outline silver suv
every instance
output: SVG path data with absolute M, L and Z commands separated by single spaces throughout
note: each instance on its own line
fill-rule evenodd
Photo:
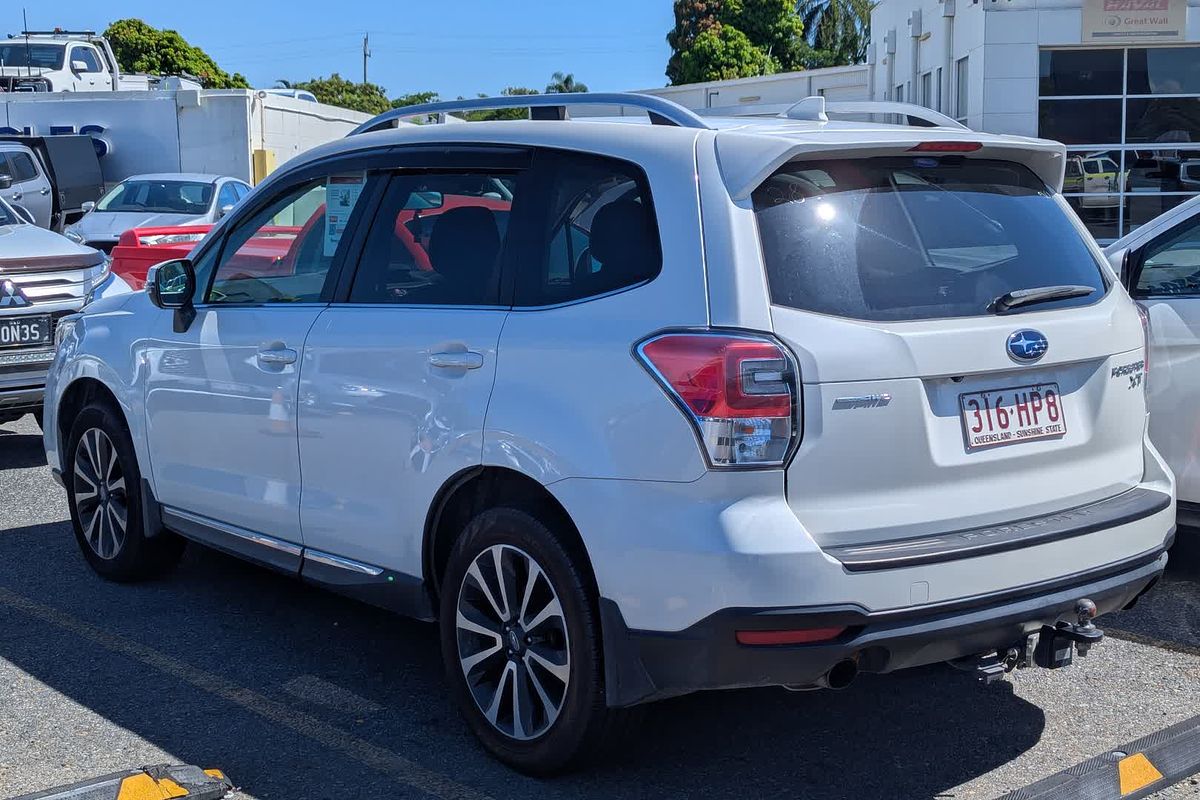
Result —
M 1145 336 L 1137 309 L 1060 195 L 1065 149 L 1052 142 L 975 133 L 938 116 L 939 128 L 829 122 L 818 97 L 775 119 L 705 119 L 661 99 L 628 94 L 471 100 L 398 109 L 289 163 L 220 222 L 189 259 L 157 265 L 145 293 L 99 303 L 67 324 L 48 388 L 47 458 L 64 480 L 82 553 L 100 575 L 126 581 L 166 569 L 187 538 L 437 624 L 451 692 L 479 739 L 500 759 L 530 773 L 562 770 L 599 751 L 639 703 L 701 689 L 770 685 L 843 688 L 858 674 L 954 660 L 989 681 L 1018 666 L 1064 667 L 1102 638 L 1091 618 L 1134 602 L 1162 573 L 1173 534 L 1173 479 L 1146 437 L 1146 397 L 1125 375 L 1144 361 Z M 531 120 L 395 127 L 399 119 L 515 105 L 532 108 Z M 618 104 L 642 116 L 569 120 L 570 109 Z

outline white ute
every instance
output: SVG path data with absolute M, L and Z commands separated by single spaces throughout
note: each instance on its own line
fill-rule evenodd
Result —
M 70 31 L 56 29 L 49 31 L 25 31 L 18 35 L 9 34 L 8 38 L 0 42 L 0 92 L 85 92 L 131 90 L 144 90 L 164 85 L 186 88 L 200 88 L 200 84 L 188 79 L 122 74 L 109 42 L 92 31 Z
M 102 301 L 63 323 L 47 391 L 47 460 L 65 484 L 81 553 L 102 577 L 128 581 L 167 570 L 190 539 L 422 619 L 438 621 L 449 689 L 475 734 L 498 759 L 532 774 L 569 769 L 617 739 L 633 705 L 702 689 L 773 685 L 843 688 L 856 676 L 951 660 L 988 682 L 1019 666 L 1063 667 L 1101 640 L 1093 616 L 1129 606 L 1161 576 L 1174 535 L 1174 479 L 1146 436 L 1146 395 L 1128 379 L 1144 365 L 1145 336 L 1137 308 L 1061 195 L 1065 149 L 1055 142 L 975 133 L 939 116 L 940 128 L 829 121 L 818 97 L 774 119 L 705 118 L 653 96 L 605 94 L 469 100 L 396 109 L 288 163 L 218 223 L 189 259 L 157 265 L 144 292 Z M 397 126 L 402 119 L 517 106 L 531 109 L 527 121 Z M 638 116 L 571 120 L 571 109 L 620 105 Z M 865 109 L 913 117 L 922 111 L 884 106 Z

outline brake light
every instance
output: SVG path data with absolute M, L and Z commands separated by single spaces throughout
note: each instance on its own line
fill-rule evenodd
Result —
M 797 371 L 789 354 L 780 344 L 765 336 L 711 332 L 666 333 L 647 340 L 636 349 L 640 359 L 687 413 L 704 447 L 711 467 L 782 466 L 799 432 Z
M 910 148 L 910 152 L 973 152 L 982 148 L 982 144 L 978 142 L 934 141 L 927 141 Z
M 805 644 L 828 641 L 835 639 L 847 629 L 843 627 L 785 630 L 742 630 L 736 631 L 736 639 L 739 644 L 754 646 L 786 645 Z

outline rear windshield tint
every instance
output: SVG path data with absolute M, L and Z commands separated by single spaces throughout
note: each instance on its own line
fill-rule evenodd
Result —
M 993 301 L 1011 291 L 1058 285 L 1083 285 L 1096 290 L 1090 295 L 1021 306 L 1021 311 L 1038 311 L 1091 304 L 1101 299 L 1107 287 L 1098 261 L 1045 185 L 1028 169 L 1016 163 L 959 157 L 897 157 L 788 163 L 755 191 L 753 199 L 773 303 L 804 310 L 859 319 L 885 321 L 988 315 Z

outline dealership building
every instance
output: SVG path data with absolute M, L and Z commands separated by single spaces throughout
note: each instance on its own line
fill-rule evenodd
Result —
M 881 0 L 872 13 L 872 43 L 867 65 L 651 91 L 699 108 L 781 103 L 817 93 L 832 100 L 898 100 L 922 105 L 952 116 L 975 130 L 1045 137 L 1063 142 L 1070 148 L 1064 192 L 1097 239 L 1108 242 L 1200 192 L 1200 0 Z

